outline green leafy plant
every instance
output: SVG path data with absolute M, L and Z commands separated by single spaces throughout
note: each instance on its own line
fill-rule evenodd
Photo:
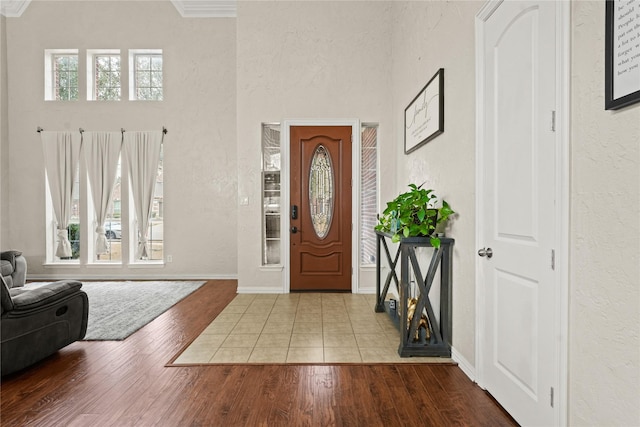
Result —
M 431 189 L 423 189 L 421 185 L 409 184 L 410 190 L 397 196 L 394 200 L 388 202 L 386 208 L 378 218 L 379 223 L 375 228 L 376 230 L 392 234 L 392 241 L 397 243 L 403 238 L 420 236 L 429 237 L 433 247 L 438 248 L 440 244 L 440 238 L 435 234 L 436 226 L 447 221 L 450 215 L 455 213 L 445 200 L 441 200 L 440 207 L 436 207 L 438 198 Z

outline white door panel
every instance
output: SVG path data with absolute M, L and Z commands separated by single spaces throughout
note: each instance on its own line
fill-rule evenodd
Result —
M 503 271 L 497 270 L 495 274 L 494 300 L 495 314 L 493 321 L 496 329 L 495 334 L 494 364 L 508 379 L 517 382 L 517 386 L 526 391 L 534 398 L 537 393 L 537 374 L 538 346 L 535 338 L 538 336 L 538 318 L 537 295 L 539 282 Z
M 480 343 L 483 384 L 516 420 L 523 425 L 553 425 L 554 415 L 549 396 L 554 380 L 555 343 L 553 290 L 554 274 L 551 263 L 555 229 L 555 136 L 551 128 L 551 115 L 555 107 L 555 3 L 542 1 L 506 1 L 502 3 L 484 23 L 482 45 L 483 71 L 482 128 L 481 147 L 483 158 L 479 173 L 483 184 L 479 194 L 481 222 L 479 233 L 481 246 L 491 248 L 493 256 L 483 258 L 479 265 L 485 304 L 482 335 L 487 341 Z

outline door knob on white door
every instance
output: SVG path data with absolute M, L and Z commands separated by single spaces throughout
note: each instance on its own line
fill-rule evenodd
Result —
M 479 250 L 478 251 L 478 255 L 481 257 L 485 257 L 490 258 L 493 256 L 493 252 L 491 248 L 483 248 Z

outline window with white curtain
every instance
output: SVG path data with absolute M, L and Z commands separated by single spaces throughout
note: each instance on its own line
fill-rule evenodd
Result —
M 87 210 L 90 223 L 88 251 L 90 260 L 97 263 L 122 261 L 122 228 L 121 217 L 116 211 L 116 207 L 120 206 L 121 188 L 122 132 L 84 132 L 83 150 L 88 182 L 87 189 Z
M 122 170 L 121 166 L 122 160 L 122 154 L 118 163 L 115 182 L 113 190 L 112 201 L 108 209 L 106 220 L 104 225 L 106 238 L 108 243 L 107 248 L 107 253 L 98 255 L 96 253 L 97 261 L 122 262 L 122 236 L 123 232 L 122 225 Z
M 79 174 L 82 139 L 80 132 L 50 132 L 40 131 L 45 165 L 47 206 L 45 234 L 48 244 L 46 252 L 47 261 L 56 260 L 60 262 L 77 262 L 81 249 L 81 234 L 82 218 Z
M 155 178 L 155 182 L 154 191 L 152 199 L 150 218 L 149 224 L 147 228 L 148 241 L 150 249 L 149 255 L 147 261 L 160 261 L 164 259 L 164 208 L 163 165 L 163 146 L 161 146 L 158 166 Z
M 71 256 L 67 257 L 60 257 L 56 255 L 59 238 L 58 234 L 56 217 L 54 212 L 52 199 L 50 193 L 50 184 L 48 179 L 45 175 L 46 199 L 46 209 L 45 218 L 47 226 L 46 229 L 46 240 L 47 244 L 46 257 L 48 263 L 78 263 L 80 258 L 81 242 L 80 190 L 79 167 L 77 167 L 75 176 L 71 202 L 71 213 L 67 230 L 67 236 L 71 246 Z
M 47 264 L 122 264 L 128 259 L 129 264 L 157 263 L 164 261 L 163 168 L 163 152 L 161 143 L 159 160 L 153 176 L 154 186 L 153 195 L 151 199 L 150 216 L 146 233 L 149 250 L 148 254 L 141 258 L 136 257 L 136 247 L 139 242 L 138 223 L 134 209 L 134 198 L 128 173 L 123 167 L 125 160 L 125 149 L 120 152 L 113 184 L 111 201 L 108 207 L 103 225 L 106 242 L 106 251 L 101 253 L 98 249 L 96 230 L 99 226 L 97 213 L 93 203 L 88 161 L 86 155 L 81 155 L 75 175 L 71 201 L 68 236 L 72 251 L 71 257 L 58 257 L 56 253 L 59 241 L 56 216 L 50 191 L 49 181 L 45 173 L 47 191 L 46 194 L 45 215 L 47 223 L 46 242 Z M 129 209 L 123 209 L 123 200 L 128 200 Z M 129 254 L 128 258 L 124 257 L 128 249 Z

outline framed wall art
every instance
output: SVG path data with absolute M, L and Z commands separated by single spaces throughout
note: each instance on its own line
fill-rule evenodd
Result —
M 640 101 L 640 0 L 606 0 L 605 67 L 605 110 L 613 110 L 625 107 Z
M 404 144 L 405 154 L 409 154 L 444 132 L 444 69 L 440 68 L 424 87 L 405 109 L 405 115 Z

